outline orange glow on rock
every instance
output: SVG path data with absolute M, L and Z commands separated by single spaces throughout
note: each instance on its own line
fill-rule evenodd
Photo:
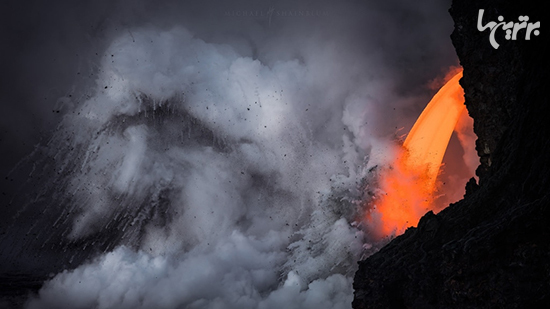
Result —
M 418 220 L 429 210 L 434 210 L 434 194 L 437 190 L 436 181 L 444 154 L 454 129 L 461 115 L 465 110 L 463 90 L 459 83 L 463 70 L 459 70 L 434 96 L 419 117 L 410 131 L 402 146 L 398 149 L 398 153 L 394 162 L 380 173 L 379 187 L 383 193 L 374 200 L 374 206 L 367 215 L 367 219 L 370 229 L 375 237 L 379 238 L 403 233 L 406 228 L 417 224 Z

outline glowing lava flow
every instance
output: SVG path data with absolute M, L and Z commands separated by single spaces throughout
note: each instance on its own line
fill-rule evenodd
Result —
M 460 69 L 435 95 L 425 108 L 409 133 L 395 161 L 390 168 L 381 171 L 379 186 L 383 194 L 373 202 L 375 206 L 367 216 L 368 223 L 376 237 L 382 237 L 394 234 L 400 234 L 409 226 L 415 225 L 421 216 L 434 208 L 433 203 L 434 193 L 436 189 L 436 181 L 445 151 L 460 116 L 465 110 L 463 90 L 459 83 L 462 73 Z

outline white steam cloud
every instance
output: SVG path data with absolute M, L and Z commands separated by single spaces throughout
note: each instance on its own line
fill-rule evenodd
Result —
M 72 148 L 84 147 L 81 170 L 71 175 L 69 190 L 76 199 L 71 212 L 77 213 L 69 237 L 76 239 L 98 232 L 120 217 L 129 216 L 134 218 L 121 228 L 137 249 L 132 249 L 123 245 L 91 262 L 60 274 L 44 285 L 38 297 L 29 301 L 29 308 L 348 308 L 352 299 L 351 278 L 363 244 L 363 233 L 352 225 L 358 210 L 350 197 L 356 196 L 360 178 L 364 176 L 362 150 L 350 141 L 349 130 L 361 132 L 353 126 L 364 114 L 346 116 L 347 127 L 342 122 L 342 109 L 359 109 L 360 100 L 345 100 L 346 88 L 326 82 L 329 74 L 312 68 L 322 68 L 336 56 L 330 53 L 316 59 L 307 59 L 309 66 L 294 60 L 277 62 L 270 67 L 248 57 L 242 57 L 230 46 L 205 43 L 181 27 L 168 30 L 136 30 L 115 40 L 104 55 L 96 94 L 65 117 L 63 134 L 69 133 Z M 328 130 L 340 132 L 341 145 L 320 140 Z M 316 117 L 320 110 L 326 115 L 327 109 L 336 111 L 323 120 Z M 341 123 L 337 131 L 334 123 Z
M 341 5 L 328 1 L 312 6 L 307 2 L 257 7 L 273 14 L 269 19 L 241 17 L 251 3 L 210 3 L 185 6 L 167 0 L 156 6 L 142 1 L 131 12 L 121 0 L 115 7 L 105 3 L 96 10 L 113 9 L 112 18 L 97 18 L 108 30 L 94 29 L 93 48 L 106 44 L 100 58 L 92 91 L 78 89 L 58 101 L 59 109 L 67 113 L 44 151 L 44 164 L 54 166 L 55 174 L 42 176 L 54 192 L 40 195 L 49 210 L 34 210 L 34 200 L 16 212 L 13 227 L 21 217 L 44 214 L 44 222 L 20 228 L 26 234 L 53 227 L 45 242 L 52 252 L 60 248 L 69 248 L 66 254 L 79 259 L 73 249 L 108 248 L 93 259 L 54 275 L 24 306 L 30 308 L 350 308 L 353 297 L 352 283 L 357 260 L 376 249 L 360 227 L 361 201 L 369 169 L 390 160 L 397 128 L 410 127 L 429 97 L 425 89 L 417 90 L 435 75 L 444 73 L 456 60 L 450 44 L 450 17 L 445 15 L 448 5 L 433 1 L 420 5 L 401 2 L 397 10 L 384 3 L 369 3 L 373 8 L 351 1 Z M 288 15 L 314 7 L 323 16 L 293 17 Z M 200 17 L 212 14 L 211 6 L 222 13 L 221 21 Z M 132 16 L 151 13 L 151 25 Z M 407 32 L 413 24 L 420 29 L 414 36 Z M 111 23 L 117 17 L 122 24 Z

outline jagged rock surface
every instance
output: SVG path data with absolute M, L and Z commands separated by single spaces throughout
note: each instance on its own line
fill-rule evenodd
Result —
M 476 26 L 479 9 L 485 9 L 485 21 L 495 20 L 502 14 L 506 21 L 517 21 L 518 15 L 528 15 L 533 22 L 543 19 L 540 7 L 527 2 L 455 0 L 450 11 L 455 23 L 455 30 L 451 37 L 464 70 L 464 76 L 461 83 L 465 90 L 466 106 L 475 123 L 474 130 L 478 136 L 476 144 L 481 163 L 476 173 L 480 176 L 479 186 L 469 181 L 465 198 L 436 215 L 430 212 L 421 219 L 417 228 L 411 228 L 365 261 L 361 261 L 354 282 L 355 295 L 353 305 L 354 309 L 371 308 L 550 308 L 550 127 L 548 119 L 550 111 L 546 86 L 549 50 L 544 38 L 544 28 L 539 36 L 526 41 L 521 38 L 516 41 L 505 41 L 503 30 L 496 34 L 500 49 L 491 48 L 488 31 L 479 32 Z

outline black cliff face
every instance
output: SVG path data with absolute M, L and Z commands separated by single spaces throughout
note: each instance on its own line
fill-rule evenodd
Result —
M 548 119 L 550 112 L 547 89 L 549 51 L 544 28 L 527 42 L 524 38 L 525 32 L 514 41 L 505 39 L 505 30 L 497 29 L 495 38 L 500 45 L 497 50 L 489 44 L 489 30 L 477 31 L 478 10 L 484 9 L 483 25 L 503 15 L 505 22 L 517 22 L 519 16 L 529 16 L 529 23 L 542 20 L 542 7 L 523 1 L 488 1 L 454 0 L 450 12 L 456 26 L 451 38 L 465 72 L 460 84 L 464 87 L 467 110 L 474 119 L 474 130 L 478 137 L 476 147 L 481 161 L 478 169 L 479 185 L 472 180 L 468 183 L 466 197 L 436 215 L 430 212 L 421 219 L 417 228 L 410 228 L 378 252 L 359 264 L 359 268 L 355 276 L 353 308 L 550 308 L 550 123 Z

